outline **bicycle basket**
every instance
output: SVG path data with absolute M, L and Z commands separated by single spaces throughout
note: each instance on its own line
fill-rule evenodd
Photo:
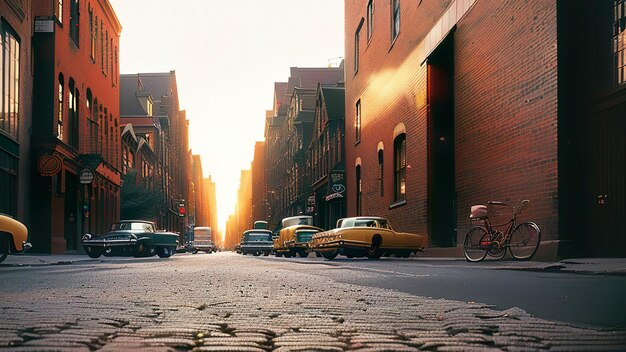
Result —
M 483 205 L 473 205 L 475 206 L 471 206 L 470 215 L 470 220 L 474 221 L 475 220 L 482 220 L 487 218 L 487 206 Z

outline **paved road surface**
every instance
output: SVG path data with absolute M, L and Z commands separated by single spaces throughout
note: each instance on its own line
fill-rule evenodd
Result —
M 497 310 L 488 304 L 423 297 L 383 288 L 341 282 L 328 275 L 328 270 L 342 270 L 322 262 L 302 264 L 266 258 L 242 257 L 231 252 L 207 255 L 178 255 L 166 260 L 156 258 L 136 259 L 132 258 L 106 259 L 101 262 L 39 267 L 2 267 L 0 277 L 3 283 L 0 289 L 0 345 L 16 351 L 56 351 L 127 350 L 131 349 L 184 351 L 189 350 L 287 351 L 306 350 L 342 351 L 346 350 L 379 351 L 525 350 L 626 350 L 626 332 L 577 327 L 562 323 L 534 318 L 520 308 Z

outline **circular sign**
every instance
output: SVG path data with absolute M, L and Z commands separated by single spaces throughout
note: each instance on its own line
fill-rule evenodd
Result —
M 86 167 L 82 169 L 81 170 L 79 174 L 79 179 L 81 184 L 90 184 L 93 180 L 94 176 L 93 171 L 89 168 Z
M 63 164 L 63 160 L 59 156 L 55 155 L 42 155 L 39 159 L 37 163 L 37 167 L 39 172 L 40 172 L 41 176 L 53 176 L 60 172 L 62 168 Z

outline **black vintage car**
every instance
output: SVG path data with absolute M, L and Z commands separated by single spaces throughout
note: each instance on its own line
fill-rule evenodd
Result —
M 160 231 L 156 231 L 154 223 L 149 221 L 139 220 L 125 220 L 111 224 L 109 232 L 102 236 L 95 236 L 88 234 L 84 235 L 82 239 L 82 245 L 88 255 L 92 258 L 97 258 L 103 255 L 107 256 L 122 255 L 131 255 L 137 257 L 141 257 L 157 255 L 162 258 L 170 257 L 176 250 L 178 235 L 172 232 Z
M 272 232 L 268 230 L 260 229 L 252 229 L 244 232 L 240 245 L 239 250 L 244 255 L 250 253 L 256 256 L 262 254 L 267 256 L 273 251 Z

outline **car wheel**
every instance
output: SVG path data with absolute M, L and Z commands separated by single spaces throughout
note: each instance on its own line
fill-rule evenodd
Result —
M 382 256 L 382 252 L 380 248 L 382 242 L 382 238 L 378 235 L 375 235 L 372 240 L 372 242 L 371 246 L 367 249 L 366 256 L 370 259 L 378 259 Z
M 99 258 L 102 254 L 102 250 L 101 248 L 93 247 L 87 247 L 86 249 L 87 255 L 91 258 Z
M 336 258 L 339 253 L 340 252 L 336 249 L 334 250 L 326 251 L 322 251 L 320 252 L 323 257 L 329 260 L 332 260 Z
M 160 258 L 169 258 L 172 254 L 172 252 L 170 248 L 168 247 L 158 247 L 156 248 L 157 254 Z
M 298 250 L 298 255 L 303 258 L 304 258 L 308 257 L 309 253 L 308 252 L 304 250 L 300 250 L 299 252 Z
M 10 237 L 5 235 L 0 235 L 0 263 L 4 261 L 7 257 L 9 253 L 10 245 Z

